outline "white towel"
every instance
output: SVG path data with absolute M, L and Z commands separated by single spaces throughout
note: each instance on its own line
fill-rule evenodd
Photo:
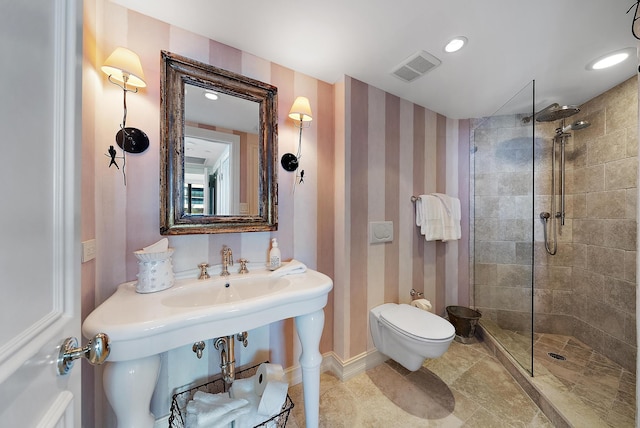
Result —
M 186 427 L 191 428 L 207 427 L 209 426 L 224 427 L 242 415 L 250 411 L 248 400 L 240 398 L 230 398 L 228 393 L 212 394 L 199 391 L 194 394 L 194 398 L 187 403 L 187 409 Z
M 293 274 L 297 274 L 304 273 L 307 269 L 306 265 L 299 261 L 292 259 L 290 262 L 284 263 L 280 267 L 269 274 L 271 276 L 280 277 L 286 275 Z
M 420 195 L 419 199 L 416 202 L 416 225 L 420 227 L 421 233 L 425 236 L 425 240 L 429 241 L 442 239 L 444 235 L 444 221 L 443 216 L 445 215 L 443 205 L 438 197 L 431 195 Z
M 243 428 L 254 427 L 261 424 L 266 418 L 258 413 L 259 404 L 261 400 L 260 397 L 255 394 L 255 392 L 249 392 L 247 393 L 243 392 L 242 398 L 246 399 L 249 403 L 247 407 L 249 409 L 248 412 L 240 416 L 235 422 L 235 428 Z
M 142 249 L 142 252 L 146 253 L 150 253 L 165 252 L 168 250 L 168 239 L 166 238 L 162 238 L 162 239 L 155 243 Z
M 458 198 L 452 197 L 445 194 L 435 193 L 434 195 L 440 200 L 444 208 L 443 223 L 443 234 L 442 241 L 445 242 L 449 240 L 456 240 L 461 238 L 461 227 L 460 223 L 461 217 L 461 213 L 460 202 Z
M 251 408 L 247 405 L 242 407 L 222 414 L 212 418 L 206 403 L 196 402 L 197 411 L 191 413 L 187 413 L 185 425 L 186 428 L 209 428 L 213 427 L 220 428 L 231 428 L 231 423 L 237 420 L 250 412 Z

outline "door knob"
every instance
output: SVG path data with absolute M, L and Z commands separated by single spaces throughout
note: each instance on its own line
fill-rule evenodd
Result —
M 78 340 L 74 337 L 69 337 L 62 342 L 58 358 L 58 375 L 64 375 L 68 374 L 74 364 L 74 360 L 81 357 L 85 358 L 93 365 L 98 365 L 104 363 L 110 352 L 109 336 L 104 333 L 98 333 L 89 341 L 86 346 L 82 348 L 78 347 Z

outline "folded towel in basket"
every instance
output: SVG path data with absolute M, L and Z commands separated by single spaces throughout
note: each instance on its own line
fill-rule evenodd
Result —
M 227 393 L 219 394 L 211 394 L 199 391 L 194 394 L 194 399 L 187 403 L 186 428 L 214 427 L 224 427 L 246 413 L 250 411 L 248 400 L 240 398 L 230 398 Z

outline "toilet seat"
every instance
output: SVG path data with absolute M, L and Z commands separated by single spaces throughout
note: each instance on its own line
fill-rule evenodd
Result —
M 380 320 L 386 325 L 402 335 L 410 337 L 416 340 L 441 341 L 446 341 L 451 339 L 455 334 L 455 330 L 452 324 L 443 318 L 428 312 L 406 304 L 400 304 L 384 309 L 380 314 Z

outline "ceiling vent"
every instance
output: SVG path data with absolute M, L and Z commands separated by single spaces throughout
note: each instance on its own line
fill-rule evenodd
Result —
M 406 82 L 411 82 L 427 73 L 429 71 L 441 64 L 440 60 L 434 56 L 424 51 L 419 51 L 405 60 L 391 72 L 393 75 Z

